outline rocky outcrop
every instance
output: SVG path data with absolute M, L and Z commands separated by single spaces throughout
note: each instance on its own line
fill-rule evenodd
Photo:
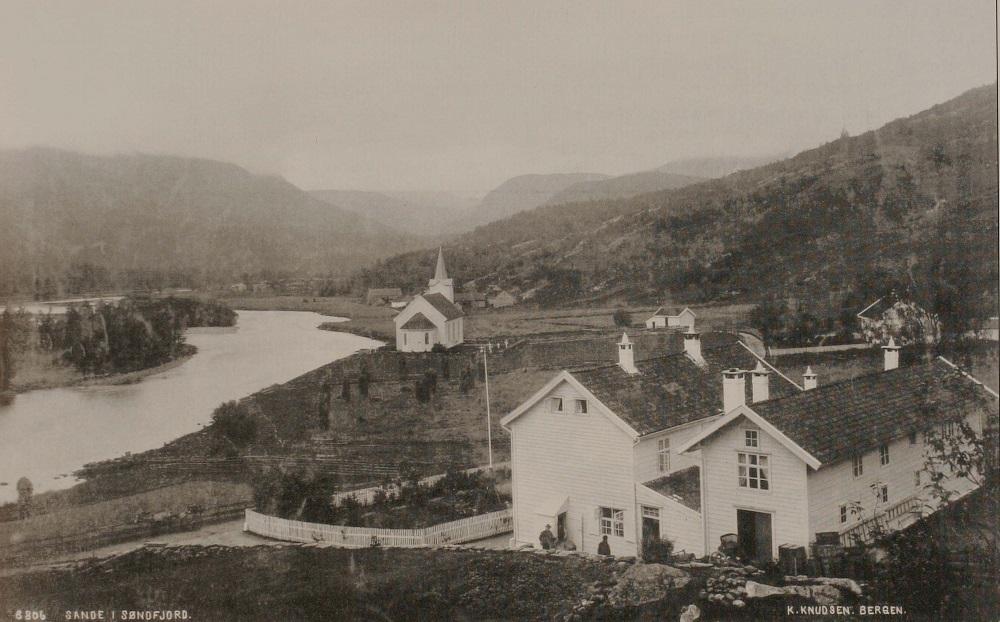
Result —
M 683 588 L 691 581 L 690 575 L 685 571 L 663 564 L 634 564 L 619 577 L 616 587 L 608 594 L 609 605 L 618 606 L 629 606 L 642 605 L 663 599 L 670 591 Z

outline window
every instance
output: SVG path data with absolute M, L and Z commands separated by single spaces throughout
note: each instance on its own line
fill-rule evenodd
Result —
M 883 503 L 888 503 L 888 489 L 887 485 L 882 485 L 879 490 L 878 499 Z
M 642 517 L 645 518 L 660 519 L 660 509 L 658 508 L 646 506 L 642 506 Z
M 620 537 L 624 537 L 624 511 L 619 509 L 607 507 L 600 507 L 600 533 L 603 535 L 612 535 Z
M 657 444 L 658 465 L 660 473 L 667 473 L 670 469 L 670 437 L 658 439 Z
M 425 344 L 429 344 L 429 340 L 430 334 L 427 332 L 425 332 L 424 335 L 425 340 Z
M 863 473 L 863 459 L 862 455 L 858 454 L 853 456 L 852 462 L 853 472 L 854 477 L 860 477 Z
M 588 402 L 583 399 L 576 399 L 574 402 L 574 412 L 580 414 L 586 414 L 588 411 Z
M 955 424 L 952 420 L 943 425 L 943 434 L 947 437 L 951 437 L 955 435 Z
M 912 445 L 916 445 L 917 443 L 917 432 L 914 431 L 909 434 L 909 444 Z
M 745 446 L 751 448 L 759 448 L 759 439 L 757 430 L 749 430 L 745 430 Z
M 769 490 L 769 468 L 768 457 L 763 455 L 747 453 L 738 453 L 738 483 L 740 487 L 763 490 Z
M 921 473 L 919 470 L 914 472 L 914 486 L 918 487 L 922 486 L 921 477 Z
M 407 345 L 407 333 L 403 331 L 404 345 Z
M 840 519 L 840 523 L 846 523 L 848 518 L 848 505 L 841 505 L 839 509 Z
M 554 412 L 563 412 L 563 398 L 559 397 L 551 398 L 550 405 L 551 403 L 551 410 Z
M 884 466 L 888 465 L 890 461 L 889 452 L 889 448 L 888 444 L 883 444 L 879 446 L 879 451 L 880 465 Z

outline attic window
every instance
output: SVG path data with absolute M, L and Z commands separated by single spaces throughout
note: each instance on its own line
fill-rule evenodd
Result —
M 759 442 L 758 431 L 756 430 L 747 429 L 745 432 L 745 446 L 751 448 L 755 448 L 759 447 Z
M 863 473 L 863 458 L 861 454 L 855 454 L 852 459 L 852 464 L 853 474 L 855 478 L 860 477 Z
M 550 399 L 550 405 L 552 412 L 564 412 L 563 405 L 563 398 L 559 397 L 555 397 Z
M 575 399 L 574 402 L 574 412 L 578 414 L 588 414 L 588 404 L 587 400 L 581 399 Z

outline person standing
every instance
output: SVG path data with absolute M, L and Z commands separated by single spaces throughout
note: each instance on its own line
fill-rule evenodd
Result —
M 611 555 L 610 546 L 608 542 L 608 536 L 604 534 L 602 541 L 598 544 L 597 553 L 600 555 Z
M 551 530 L 551 524 L 546 524 L 545 529 L 541 533 L 539 537 L 540 543 L 544 550 L 552 549 L 555 543 L 556 539 Z

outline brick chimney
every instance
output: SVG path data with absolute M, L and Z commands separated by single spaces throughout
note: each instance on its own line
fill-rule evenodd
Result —
M 752 401 L 754 403 L 760 402 L 769 399 L 769 379 L 770 371 L 763 366 L 762 362 L 758 360 L 756 367 L 751 373 Z
M 728 413 L 734 409 L 745 404 L 745 371 L 740 369 L 732 368 L 723 371 L 723 409 L 724 413 Z
M 803 389 L 808 390 L 815 389 L 818 384 L 817 379 L 817 375 L 812 371 L 811 366 L 807 366 L 807 368 L 803 375 Z
M 618 364 L 627 374 L 637 374 L 639 370 L 635 367 L 634 360 L 634 354 L 633 345 L 624 331 L 621 340 L 618 344 Z
M 683 337 L 684 341 L 684 351 L 697 365 L 702 366 L 706 363 L 702 356 L 701 349 L 700 335 L 692 326 L 685 332 Z
M 884 351 L 884 371 L 888 371 L 896 369 L 899 367 L 899 354 L 900 348 L 891 335 L 888 344 L 881 347 Z

